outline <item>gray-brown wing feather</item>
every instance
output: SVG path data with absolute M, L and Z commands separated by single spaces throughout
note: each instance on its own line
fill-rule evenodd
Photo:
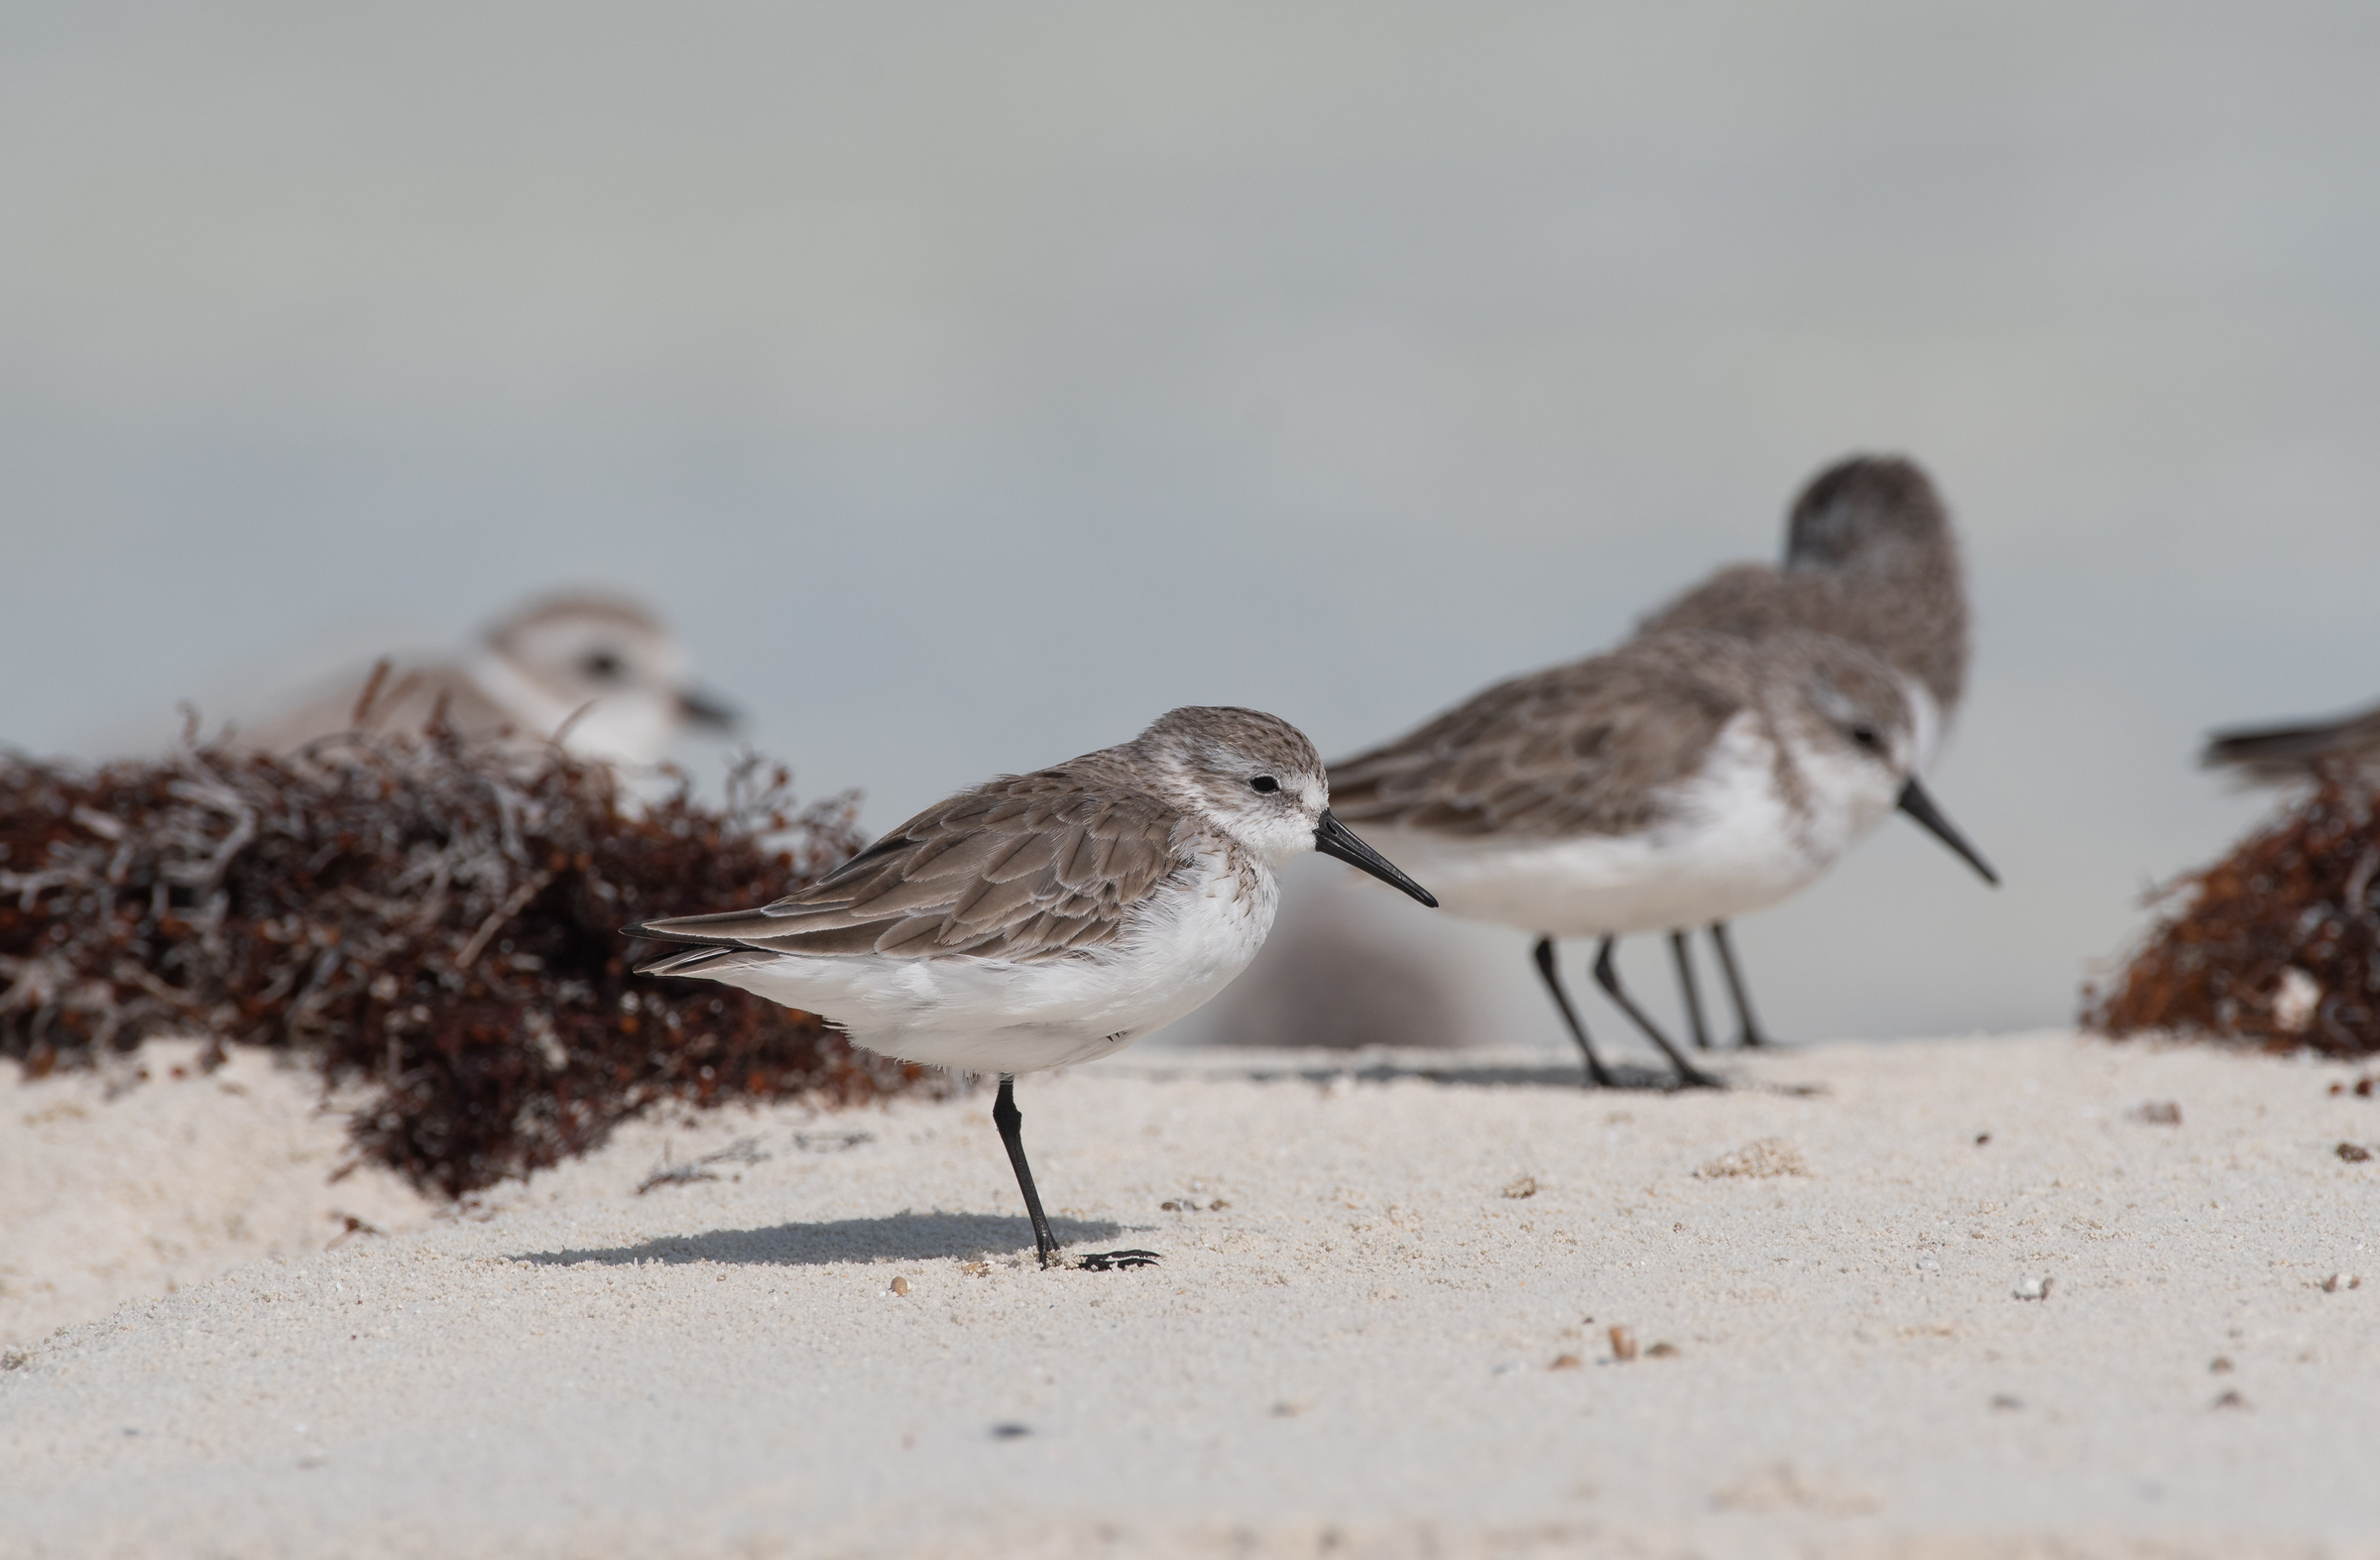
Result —
M 1945 713 L 1955 709 L 1963 695 L 1968 661 L 1968 618 L 1958 557 L 1947 539 L 1927 569 L 1905 575 L 1837 574 L 1821 570 L 1782 570 L 1758 563 L 1725 567 L 1641 620 L 1637 633 L 1644 638 L 1679 632 L 1717 633 L 1755 643 L 1799 629 L 1828 634 L 1863 647 L 1924 683 Z
M 2299 778 L 2327 764 L 2370 766 L 2380 762 L 2380 708 L 2373 708 L 2335 721 L 2219 732 L 2210 737 L 2201 757 L 2203 766 L 2237 768 L 2256 780 L 2273 781 Z
M 1725 567 L 1640 620 L 1637 631 L 1640 637 L 1679 631 L 1712 632 L 1754 641 L 1797 627 L 1796 610 L 1809 604 L 1795 600 L 1792 586 L 1779 570 L 1766 564 L 1748 563 Z
M 1720 730 L 1752 696 L 1739 650 L 1716 636 L 1676 636 L 1523 676 L 1495 685 L 1395 742 L 1331 767 L 1331 807 L 1342 819 L 1455 834 L 1503 833 L 1549 837 L 1623 833 L 1660 818 L 1669 788 L 1697 773 Z
M 1116 939 L 1130 912 L 1172 874 L 1192 866 L 1181 812 L 1141 791 L 1083 784 L 1081 777 L 1062 770 L 1003 779 L 927 809 L 813 886 L 758 909 L 660 920 L 633 929 L 641 936 L 746 949 L 819 955 L 970 956 L 1031 961 L 1094 948 Z M 688 956 L 662 961 L 682 969 Z

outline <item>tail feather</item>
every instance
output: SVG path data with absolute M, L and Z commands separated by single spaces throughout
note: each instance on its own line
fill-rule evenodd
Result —
M 636 924 L 622 928 L 623 936 L 671 945 L 633 965 L 634 974 L 647 975 L 707 976 L 770 956 L 735 939 L 698 934 L 676 929 L 671 922 Z
M 635 973 L 642 975 L 715 978 L 726 971 L 768 961 L 774 956 L 763 951 L 734 946 L 699 946 L 672 950 L 661 956 L 635 966 Z
M 690 944 L 725 945 L 730 939 L 715 934 L 684 929 L 688 924 L 702 918 L 696 917 L 682 917 L 671 919 L 639 923 L 621 927 L 620 934 L 634 939 Z

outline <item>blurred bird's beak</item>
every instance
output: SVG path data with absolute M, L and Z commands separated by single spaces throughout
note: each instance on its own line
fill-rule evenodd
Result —
M 1896 805 L 1969 864 L 1988 883 L 1996 887 L 1999 882 L 1995 872 L 1964 838 L 1913 776 L 1900 793 Z
M 700 689 L 686 689 L 678 694 L 678 706 L 681 717 L 690 725 L 721 732 L 732 731 L 740 721 L 739 712 Z
M 1400 890 L 1427 906 L 1437 907 L 1438 902 L 1433 896 L 1362 840 L 1326 809 L 1323 813 L 1315 837 L 1315 850 L 1343 861 Z

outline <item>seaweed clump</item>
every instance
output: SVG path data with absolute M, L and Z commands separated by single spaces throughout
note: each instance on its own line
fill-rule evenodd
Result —
M 2212 1037 L 2279 1051 L 2310 1047 L 2342 1057 L 2380 1053 L 2380 795 L 2348 770 L 2320 772 L 2314 789 L 2288 802 L 2279 816 L 2210 867 L 2186 875 L 2149 896 L 2149 905 L 2170 905 L 2102 1001 L 2086 992 L 2082 1023 L 2114 1037 L 2153 1029 Z
M 813 881 L 859 848 L 850 796 L 796 811 L 788 773 L 747 758 L 733 773 L 722 807 L 698 804 L 683 778 L 657 802 L 626 798 L 612 770 L 551 749 L 532 753 L 435 729 L 419 740 L 347 735 L 288 757 L 189 744 L 169 759 L 83 769 L 0 756 L 0 1050 L 34 1076 L 132 1050 L 153 1034 L 205 1036 L 211 1063 L 233 1042 L 307 1053 L 328 1086 L 366 1087 L 349 1127 L 360 1156 L 393 1166 L 420 1188 L 454 1197 L 596 1146 L 617 1124 L 667 1100 L 700 1107 L 804 1094 L 846 1105 L 920 1083 L 925 1072 L 862 1054 L 817 1019 L 712 983 L 651 981 L 631 975 L 634 947 L 617 929 L 652 916 L 763 901 Z

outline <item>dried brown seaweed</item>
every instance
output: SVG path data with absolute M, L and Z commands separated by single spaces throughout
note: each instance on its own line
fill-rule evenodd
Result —
M 2380 1053 L 2380 794 L 2352 773 L 2330 772 L 2221 860 L 2161 889 L 2149 902 L 2169 906 L 2103 1000 L 2086 991 L 2083 1024 L 2117 1037 L 2148 1029 L 2212 1037 L 2281 1050 L 2311 1047 L 2341 1056 Z
M 173 1033 L 306 1052 L 329 1084 L 368 1086 L 351 1126 L 359 1150 L 426 1188 L 455 1196 L 593 1147 L 618 1123 L 665 1100 L 700 1106 L 800 1094 L 846 1104 L 918 1083 L 925 1074 L 860 1053 L 816 1019 L 717 985 L 635 978 L 620 927 L 651 916 L 757 902 L 802 886 L 859 847 L 850 797 L 794 811 L 788 774 L 749 759 L 734 772 L 723 807 L 700 805 L 683 782 L 659 801 L 630 801 L 607 767 L 433 733 L 421 742 L 350 735 L 288 758 L 193 745 L 166 760 L 81 769 L 0 756 L 0 1050 L 36 1076 Z

